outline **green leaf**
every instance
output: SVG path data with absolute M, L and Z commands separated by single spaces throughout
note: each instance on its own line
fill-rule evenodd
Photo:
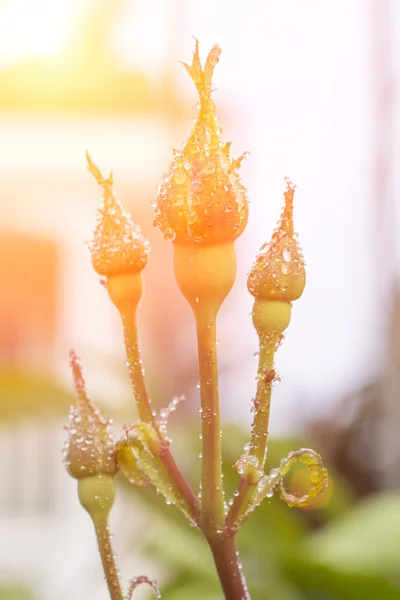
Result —
M 400 600 L 400 590 L 397 583 L 383 577 L 367 574 L 360 574 L 335 570 L 324 565 L 309 562 L 298 556 L 298 560 L 286 565 L 285 570 L 287 577 L 302 590 L 308 600 Z
M 11 420 L 17 418 L 44 414 L 49 415 L 63 415 L 68 416 L 69 408 L 75 401 L 72 391 L 72 384 L 70 390 L 66 390 L 58 385 L 50 378 L 44 375 L 16 369 L 10 369 L 2 368 L 0 371 L 0 420 Z
M 13 583 L 5 584 L 0 584 L 0 600 L 35 600 L 36 598 L 33 592 L 19 584 L 11 584 Z
M 400 558 L 400 493 L 393 492 L 367 499 L 350 509 L 339 519 L 333 521 L 325 527 L 311 536 L 305 546 L 308 557 L 318 563 L 345 572 L 350 572 L 393 575 L 399 572 Z

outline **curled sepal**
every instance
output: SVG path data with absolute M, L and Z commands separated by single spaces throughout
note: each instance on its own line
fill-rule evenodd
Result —
M 150 580 L 147 576 L 139 576 L 131 580 L 127 596 L 127 600 L 132 600 L 132 596 L 134 591 L 139 585 L 146 584 L 153 588 L 156 598 L 159 599 L 162 597 L 159 588 L 157 584 L 154 580 Z
M 103 190 L 103 194 L 98 212 L 98 217 L 93 239 L 89 245 L 93 267 L 99 275 L 108 277 L 130 273 L 138 273 L 145 267 L 148 261 L 149 244 L 144 238 L 138 225 L 134 224 L 129 214 L 125 212 L 121 204 L 114 195 L 112 172 L 107 179 L 103 177 L 99 169 L 93 162 L 88 153 L 86 155 L 89 170 Z
M 153 484 L 150 480 L 141 470 L 131 447 L 128 442 L 122 440 L 117 443 L 116 447 L 117 457 L 117 461 L 120 471 L 129 482 L 135 486 L 144 487 Z
M 64 463 L 67 470 L 72 477 L 79 479 L 86 477 L 102 475 L 114 476 L 118 469 L 116 460 L 115 445 L 110 426 L 112 422 L 103 418 L 99 410 L 91 401 L 86 390 L 85 383 L 79 360 L 75 352 L 70 351 L 70 361 L 77 400 L 76 407 L 71 407 L 70 418 L 70 423 L 67 428 L 68 438 L 64 448 Z
M 328 474 L 326 469 L 319 454 L 311 449 L 304 448 L 290 453 L 287 458 L 283 459 L 279 467 L 273 469 L 259 481 L 254 499 L 256 506 L 266 497 L 271 497 L 276 486 L 279 485 L 280 496 L 287 502 L 289 506 L 298 506 L 298 507 L 310 505 L 315 498 L 324 491 L 328 483 Z M 309 473 L 309 487 L 308 492 L 300 496 L 291 493 L 286 490 L 284 480 L 291 468 L 296 463 L 307 466 Z
M 221 53 L 221 48 L 217 45 L 213 46 L 208 55 L 203 69 L 201 64 L 199 50 L 199 43 L 196 37 L 195 40 L 195 49 L 193 55 L 192 64 L 190 65 L 184 62 L 182 63 L 185 67 L 188 73 L 195 84 L 200 97 L 211 93 L 211 85 L 213 72 L 216 65 L 219 61 L 219 56 Z
M 193 525 L 196 525 L 192 518 L 186 501 L 179 492 L 173 480 L 169 474 L 162 459 L 162 455 L 169 444 L 166 440 L 161 440 L 159 435 L 152 425 L 143 422 L 139 422 L 129 427 L 125 427 L 125 440 L 131 448 L 140 470 L 145 476 L 156 488 L 159 493 L 164 496 L 167 504 L 175 504 L 183 513 Z

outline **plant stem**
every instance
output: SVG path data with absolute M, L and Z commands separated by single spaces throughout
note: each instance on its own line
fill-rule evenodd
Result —
M 200 516 L 200 503 L 198 498 L 184 477 L 174 459 L 170 450 L 161 435 L 155 417 L 155 413 L 152 409 L 145 382 L 139 345 L 136 320 L 136 313 L 133 311 L 129 313 L 125 312 L 121 312 L 129 374 L 135 397 L 138 413 L 141 420 L 151 424 L 158 434 L 162 442 L 159 456 L 170 478 L 176 489 L 185 500 L 192 518 L 198 524 Z
M 121 312 L 128 368 L 130 380 L 132 385 L 137 407 L 139 418 L 143 421 L 152 424 L 156 429 L 155 414 L 152 408 L 150 399 L 148 395 L 144 378 L 143 373 L 142 361 L 139 348 L 136 318 L 136 310 L 129 312 Z
M 250 483 L 242 478 L 239 483 L 236 494 L 235 494 L 233 503 L 231 505 L 226 518 L 225 525 L 228 532 L 233 532 L 237 530 L 244 519 L 246 514 L 246 508 L 250 502 L 256 488 L 256 484 Z
M 272 381 L 271 372 L 274 376 L 273 367 L 273 362 L 276 343 L 270 344 L 261 343 L 260 347 L 259 362 L 257 380 L 257 388 L 255 402 L 255 414 L 252 427 L 252 435 L 249 456 L 253 456 L 257 458 L 259 467 L 263 468 L 265 463 L 270 412 Z M 257 485 L 256 483 L 247 481 L 243 477 L 240 482 L 233 502 L 228 513 L 226 520 L 226 526 L 228 530 L 234 530 L 245 516 L 246 508 L 250 502 Z
M 104 573 L 110 595 L 111 600 L 124 600 L 124 598 L 120 583 L 115 561 L 114 554 L 112 548 L 111 538 L 107 522 L 105 519 L 100 518 L 98 519 L 93 519 L 99 551 L 101 558 Z
M 269 345 L 260 344 L 259 364 L 257 378 L 257 388 L 255 402 L 255 414 L 252 427 L 252 436 L 249 454 L 256 457 L 261 468 L 264 466 L 266 455 L 267 441 L 270 413 L 270 407 L 273 375 L 271 379 L 270 374 L 273 369 L 273 364 L 275 344 L 267 344 Z
M 206 537 L 214 536 L 218 531 L 222 530 L 224 522 L 224 512 L 222 478 L 220 420 L 218 384 L 218 372 L 216 342 L 216 311 L 200 305 L 195 314 L 196 318 L 200 383 L 202 434 L 202 492 L 201 515 L 201 526 Z
M 226 600 L 250 600 L 238 555 L 236 550 L 234 536 L 232 535 L 225 535 L 208 541 L 211 549 L 218 574 L 224 594 Z

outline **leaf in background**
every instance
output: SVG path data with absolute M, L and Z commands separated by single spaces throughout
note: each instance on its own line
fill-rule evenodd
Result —
M 25 587 L 23 587 L 19 584 L 0 584 L 0 600 L 36 600 L 37 597 L 30 590 Z
M 66 390 L 54 382 L 50 377 L 45 374 L 38 374 L 23 370 L 11 369 L 0 369 L 0 420 L 9 420 L 22 417 L 45 414 L 50 416 L 59 415 L 67 415 L 69 411 L 69 407 L 75 402 L 72 390 Z
M 400 493 L 392 492 L 384 495 L 368 498 L 350 509 L 339 519 L 334 520 L 325 527 L 312 535 L 304 546 L 308 557 L 318 563 L 339 570 L 348 572 L 389 575 L 398 575 L 400 566 Z
M 298 560 L 289 562 L 285 568 L 286 575 L 297 587 L 303 591 L 304 597 L 309 600 L 400 600 L 400 590 L 397 581 L 366 573 L 362 574 L 340 571 L 312 562 L 308 562 L 299 555 Z

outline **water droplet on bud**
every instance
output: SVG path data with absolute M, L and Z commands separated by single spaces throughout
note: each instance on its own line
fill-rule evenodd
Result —
M 172 228 L 168 228 L 164 231 L 163 235 L 165 240 L 169 242 L 172 242 L 175 238 L 176 235 L 174 230 Z

